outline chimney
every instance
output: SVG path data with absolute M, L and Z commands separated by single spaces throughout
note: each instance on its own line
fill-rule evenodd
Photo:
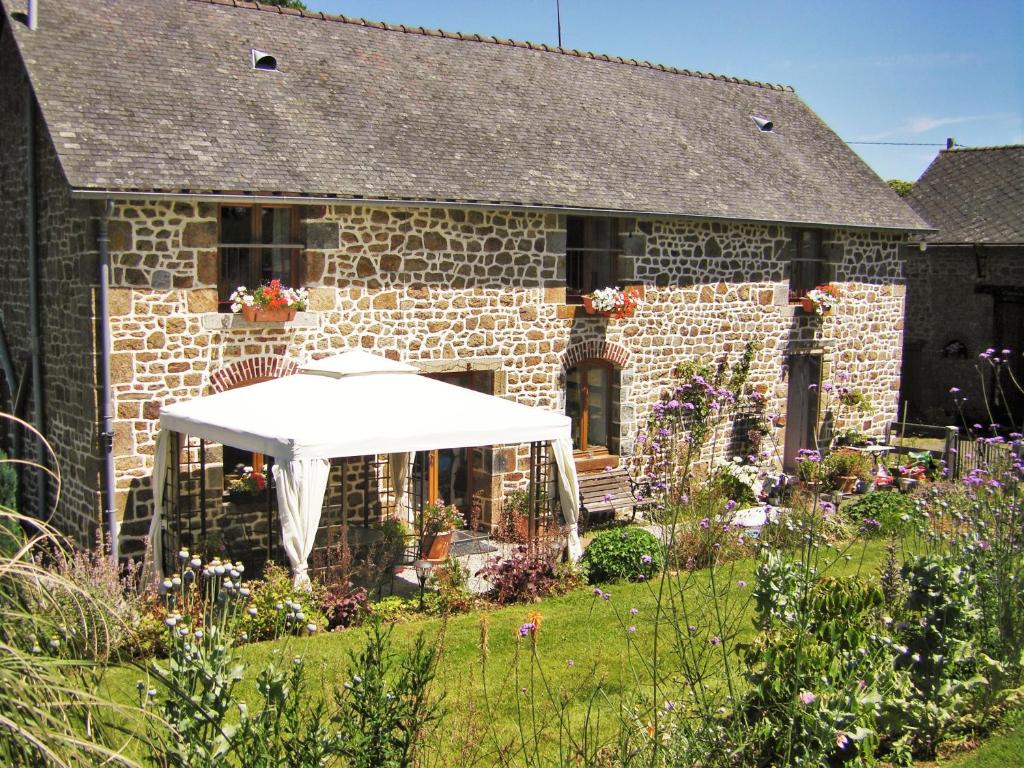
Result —
M 955 141 L 953 137 L 948 137 L 946 140 L 946 149 L 951 150 L 955 148 Z

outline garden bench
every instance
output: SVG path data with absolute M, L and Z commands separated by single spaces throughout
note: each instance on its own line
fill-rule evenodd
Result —
M 643 512 L 653 506 L 653 502 L 646 493 L 640 493 L 642 486 L 635 481 L 623 466 L 614 469 L 583 473 L 578 476 L 580 499 L 580 521 L 586 527 L 628 516 L 630 520 L 634 520 L 638 512 Z

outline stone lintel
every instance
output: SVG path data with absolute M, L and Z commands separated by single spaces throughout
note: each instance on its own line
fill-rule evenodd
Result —
M 317 314 L 312 312 L 298 312 L 293 320 L 276 322 L 250 322 L 239 314 L 215 313 L 208 313 L 200 315 L 201 325 L 204 330 L 217 330 L 240 329 L 251 330 L 263 328 L 275 328 L 279 327 L 294 328 L 314 328 L 319 326 Z

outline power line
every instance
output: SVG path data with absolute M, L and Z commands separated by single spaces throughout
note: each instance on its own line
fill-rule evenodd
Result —
M 937 147 L 948 147 L 948 143 L 898 142 L 876 141 L 846 141 L 847 144 L 870 145 L 893 146 L 914 146 Z M 964 145 L 956 143 L 952 146 L 958 148 L 968 148 Z

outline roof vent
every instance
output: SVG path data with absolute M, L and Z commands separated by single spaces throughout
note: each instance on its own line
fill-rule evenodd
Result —
M 762 116 L 752 115 L 751 118 L 755 123 L 761 132 L 772 132 L 774 126 L 771 120 Z
M 251 50 L 253 68 L 257 70 L 274 71 L 278 70 L 277 60 L 272 54 L 256 49 Z

